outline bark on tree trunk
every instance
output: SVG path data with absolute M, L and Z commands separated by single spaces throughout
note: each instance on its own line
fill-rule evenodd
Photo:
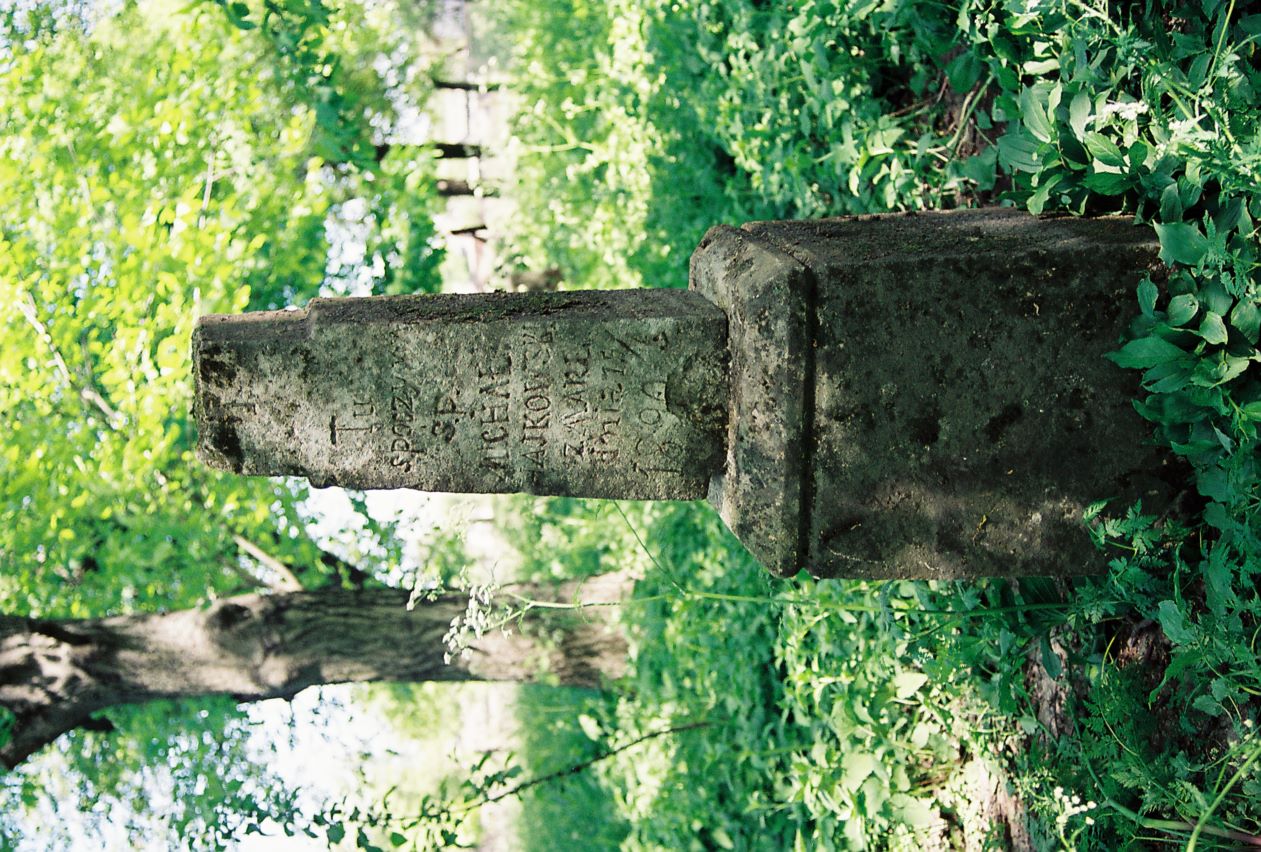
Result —
M 421 146 L 401 146 L 405 148 L 423 147 L 432 149 L 440 159 L 458 159 L 479 158 L 483 156 L 483 149 L 481 145 L 469 143 L 440 143 L 431 143 Z M 374 158 L 379 164 L 396 146 L 391 143 L 381 143 L 374 146 Z
M 500 87 L 500 83 L 481 83 L 433 78 L 433 84 L 436 89 L 464 91 L 469 92 L 488 91 L 497 91 Z
M 0 615 L 0 704 L 17 716 L 11 741 L 0 749 L 0 762 L 10 768 L 69 730 L 89 724 L 92 713 L 114 705 L 207 695 L 229 695 L 242 702 L 292 696 L 308 686 L 329 683 L 383 681 L 553 680 L 566 685 L 594 686 L 623 672 L 626 640 L 600 609 L 566 610 L 531 609 L 509 634 L 494 629 L 473 641 L 468 656 L 444 663 L 444 639 L 453 619 L 466 612 L 468 597 L 448 594 L 407 609 L 408 592 L 400 589 L 328 589 L 268 595 L 243 595 L 218 601 L 208 608 L 87 620 L 52 620 Z M 582 601 L 615 602 L 630 583 L 624 575 L 606 575 L 582 585 Z M 560 602 L 577 601 L 572 588 L 517 587 L 512 590 L 523 597 Z
M 466 143 L 431 143 L 431 147 L 435 149 L 440 158 L 479 158 L 483 156 L 483 150 L 481 145 Z
M 466 180 L 444 179 L 439 179 L 437 183 L 438 195 L 442 197 L 472 196 L 479 194 L 486 197 L 494 197 L 498 195 L 497 189 L 485 186 L 474 188 Z

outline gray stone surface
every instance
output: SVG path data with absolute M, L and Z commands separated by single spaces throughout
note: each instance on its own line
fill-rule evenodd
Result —
M 1143 271 L 1160 266 L 1152 233 L 1123 219 L 1034 218 L 1011 209 L 721 226 L 710 231 L 692 258 L 691 291 L 637 291 L 315 300 L 307 311 L 202 318 L 195 336 L 199 452 L 210 463 L 246 474 L 300 474 L 318 485 L 646 499 L 709 499 L 753 555 L 775 573 L 872 578 L 1073 575 L 1103 568 L 1080 519 L 1087 504 L 1105 498 L 1159 512 L 1172 502 L 1187 474 L 1146 440 L 1151 431 L 1131 407 L 1138 377 L 1103 358 L 1118 345 L 1134 310 L 1134 289 Z
M 803 501 L 803 481 L 812 452 L 808 446 L 813 387 L 804 365 L 811 359 L 814 280 L 806 268 L 784 252 L 737 229 L 719 225 L 708 232 L 691 259 L 691 286 L 719 306 L 728 315 L 731 358 L 731 393 L 724 469 L 711 482 L 709 499 L 733 533 L 765 566 L 778 573 L 794 573 L 804 560 L 802 521 L 808 518 Z
M 316 484 L 468 492 L 507 492 L 637 499 L 693 499 L 705 496 L 711 475 L 721 466 L 727 395 L 726 317 L 697 293 L 664 290 L 464 296 L 422 296 L 313 300 L 308 310 L 202 317 L 194 334 L 196 401 L 200 456 L 211 464 L 245 474 L 297 474 Z
M 1146 442 L 1151 431 L 1131 407 L 1138 377 L 1107 362 L 1135 310 L 1133 292 L 1145 269 L 1159 265 L 1151 232 L 1124 219 L 1037 219 L 1009 209 L 797 222 L 758 223 L 710 231 L 693 260 L 692 286 L 721 305 L 731 316 L 733 390 L 727 467 L 710 494 L 728 524 L 766 567 L 785 575 L 804 567 L 816 575 L 877 578 L 1066 575 L 1101 570 L 1103 564 L 1080 520 L 1085 506 L 1098 499 L 1143 500 L 1146 509 L 1166 506 L 1184 474 Z M 745 428 L 747 421 L 763 422 L 776 411 L 773 429 Z M 767 307 L 784 306 L 777 319 Z

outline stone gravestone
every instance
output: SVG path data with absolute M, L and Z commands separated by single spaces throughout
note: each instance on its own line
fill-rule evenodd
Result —
M 692 256 L 691 289 L 316 299 L 306 310 L 202 317 L 194 337 L 199 452 L 210 464 L 240 473 L 306 475 L 314 485 L 638 499 L 708 499 L 751 553 L 775 573 L 876 578 L 1079 574 L 1101 567 L 1080 518 L 1088 503 L 1105 498 L 1159 508 L 1172 498 L 1176 481 L 1131 405 L 1136 378 L 1107 361 L 1131 318 L 1135 284 L 1159 260 L 1150 232 L 1123 219 L 1038 219 L 1009 209 L 717 226 Z

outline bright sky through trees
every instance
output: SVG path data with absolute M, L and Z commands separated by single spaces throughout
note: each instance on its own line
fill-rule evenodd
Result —
M 200 313 L 267 308 L 303 301 L 321 290 L 370 291 L 436 288 L 427 153 L 404 145 L 383 162 L 362 156 L 373 142 L 412 141 L 428 78 L 410 64 L 419 54 L 387 4 L 341 6 L 329 27 L 293 20 L 278 23 L 270 40 L 259 30 L 241 30 L 212 4 L 106 3 L 84 8 L 41 4 L 8 5 L 0 11 L 0 408 L 8 436 L 0 448 L 0 600 L 4 611 L 51 617 L 101 616 L 154 609 L 176 609 L 249 589 L 268 581 L 268 569 L 251 552 L 292 564 L 320 566 L 320 534 L 307 529 L 302 509 L 303 490 L 275 481 L 219 477 L 191 457 L 189 331 Z M 75 743 L 44 772 L 35 764 L 4 779 L 9 799 L 22 798 L 37 808 L 53 779 L 63 807 L 85 806 L 130 788 L 166 819 L 188 819 L 213 834 L 216 816 L 179 815 L 145 794 L 148 781 L 98 773 L 96 759 L 118 761 L 131 748 L 171 765 L 170 798 L 230 801 L 257 783 L 268 787 L 243 757 L 250 749 L 250 724 L 232 705 L 110 713 L 121 736 L 80 750 Z M 374 520 L 357 536 L 356 565 L 398 567 L 400 544 Z M 240 750 L 220 792 L 177 767 L 197 764 L 206 749 Z M 207 733 L 223 725 L 238 732 L 176 740 L 174 748 L 193 764 L 183 764 L 156 742 L 194 719 Z M 347 63 L 336 69 L 302 63 L 331 50 Z M 364 527 L 362 508 L 341 511 L 338 527 Z M 304 51 L 291 50 L 286 33 L 303 32 Z

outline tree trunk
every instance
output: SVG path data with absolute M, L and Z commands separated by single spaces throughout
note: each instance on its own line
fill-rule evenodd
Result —
M 431 143 L 430 147 L 434 148 L 440 158 L 479 158 L 483 156 L 483 150 L 481 145 L 466 143 Z
M 443 197 L 470 196 L 479 195 L 486 197 L 497 197 L 498 191 L 492 187 L 482 187 L 474 188 L 466 180 L 444 179 L 439 179 L 437 183 L 438 196 Z
M 428 148 L 433 150 L 440 159 L 455 159 L 478 158 L 483 157 L 483 149 L 481 145 L 469 143 L 445 143 L 439 142 L 416 146 L 404 145 L 403 148 Z M 374 146 L 374 158 L 379 164 L 397 146 L 391 143 L 381 143 Z
M 209 695 L 229 695 L 242 702 L 292 696 L 307 686 L 345 682 L 396 681 L 525 681 L 548 679 L 567 685 L 594 686 L 621 674 L 627 652 L 624 638 L 608 620 L 590 615 L 608 610 L 530 609 L 508 634 L 495 628 L 474 640 L 468 652 L 444 663 L 445 637 L 454 619 L 463 616 L 470 600 L 464 595 L 443 595 L 407 609 L 408 593 L 400 589 L 328 589 L 268 595 L 246 595 L 220 600 L 208 608 L 87 620 L 52 620 L 0 615 L 0 704 L 16 716 L 11 742 L 0 748 L 0 762 L 11 768 L 67 731 L 90 724 L 92 713 L 114 705 Z M 616 601 L 629 584 L 624 575 L 605 575 L 583 585 L 584 600 Z M 576 601 L 572 588 L 518 587 L 512 590 L 526 598 L 564 602 Z
M 500 83 L 481 83 L 433 78 L 432 82 L 436 89 L 445 90 L 453 90 L 471 92 L 488 91 L 497 91 L 500 87 Z

